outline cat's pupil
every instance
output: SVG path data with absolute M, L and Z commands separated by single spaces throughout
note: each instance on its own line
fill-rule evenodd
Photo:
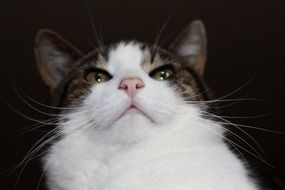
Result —
M 160 80 L 164 80 L 169 78 L 170 74 L 168 71 L 160 71 Z
M 100 73 L 96 73 L 95 78 L 96 81 L 98 82 L 102 82 L 102 74 Z

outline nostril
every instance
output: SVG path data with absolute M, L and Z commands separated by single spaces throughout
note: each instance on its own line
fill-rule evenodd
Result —
M 127 90 L 128 89 L 128 85 L 126 83 L 122 82 L 121 83 L 119 86 L 119 89 Z
M 130 77 L 126 78 L 122 79 L 122 80 L 119 86 L 119 89 L 123 90 L 131 97 L 133 97 L 137 92 L 137 91 L 145 86 L 143 82 L 140 78 L 136 77 Z
M 136 85 L 136 89 L 139 89 L 144 87 L 144 83 L 141 81 L 137 81 Z

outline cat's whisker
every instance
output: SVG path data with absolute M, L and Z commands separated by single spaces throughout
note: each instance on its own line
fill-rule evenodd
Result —
M 154 57 L 155 57 L 156 52 L 161 48 L 159 47 L 163 44 L 159 43 L 159 42 L 163 33 L 165 30 L 171 19 L 175 14 L 178 9 L 181 5 L 180 2 L 172 11 L 168 16 L 160 28 L 159 32 L 156 38 L 155 37 L 154 45 L 154 49 L 152 53 L 151 53 L 153 58 Z
M 243 100 L 239 100 L 235 102 L 230 103 L 223 105 L 218 102 L 217 103 L 219 104 L 215 105 L 211 105 L 211 107 L 214 107 L 216 109 L 221 109 L 219 110 L 235 106 L 245 101 L 267 101 L 263 99 L 253 99 L 255 98 L 251 99 L 253 98 L 249 99 L 247 98 Z
M 42 111 L 38 109 L 32 105 L 28 102 L 26 100 L 20 93 L 14 85 L 14 89 L 17 95 L 24 104 L 25 104 L 33 110 L 39 113 L 47 116 L 53 117 L 62 116 L 59 114 L 53 114 L 45 112 Z
M 235 101 L 266 101 L 263 99 L 251 98 L 235 99 L 225 99 L 235 94 L 244 88 L 249 85 L 256 76 L 255 74 L 254 76 L 250 78 L 247 82 L 238 88 L 227 94 L 214 100 L 210 100 L 196 101 L 187 100 L 187 98 L 185 98 L 185 102 L 190 103 L 203 103 L 201 104 L 210 103 L 215 103 L 226 102 L 234 100 Z M 194 97 L 189 97 L 189 99 L 193 98 Z M 201 94 L 202 93 L 199 93 L 199 97 Z M 235 102 L 232 104 L 236 104 Z M 208 89 L 210 89 L 209 87 Z
M 239 127 L 238 125 L 231 122 L 226 119 L 225 119 L 222 117 L 206 112 L 201 112 L 203 113 L 213 117 L 219 119 L 223 121 L 229 125 L 236 127 L 238 129 L 248 137 L 256 144 L 258 148 L 262 153 L 264 156 L 265 154 L 263 150 L 257 141 L 248 133 L 244 130 Z
M 152 103 L 147 103 L 144 105 L 148 105 L 150 106 L 146 109 L 148 109 L 155 113 L 160 112 L 171 112 L 169 113 L 174 114 L 179 106 L 177 105 L 171 105 L 167 103 L 164 103 L 163 105 L 160 103 L 156 103 L 160 100 L 159 99 L 153 98 L 152 97 L 153 101 Z M 146 99 L 150 99 L 150 97 L 146 97 Z M 161 107 L 161 109 L 158 109 L 158 107 Z
M 118 107 L 122 106 L 124 103 L 123 101 L 119 101 L 111 104 L 106 105 L 104 108 L 98 108 L 98 111 L 102 112 L 109 111 L 111 108 Z M 96 108 L 92 107 L 90 108 L 94 108 L 92 109 L 97 110 Z
M 104 44 L 104 39 L 102 30 L 102 26 L 100 24 L 99 28 L 99 32 L 98 30 L 99 36 L 99 38 L 102 44 Z M 100 26 L 101 26 L 101 27 L 100 28 Z
M 20 165 L 25 162 L 27 158 L 29 158 L 31 154 L 33 154 L 34 149 L 35 151 L 35 147 L 37 147 L 41 142 L 43 140 L 47 137 L 59 129 L 57 128 L 55 128 L 49 132 L 39 139 L 30 149 L 26 154 L 23 159 L 19 164 Z
M 54 125 L 54 123 L 46 122 L 44 122 L 40 120 L 36 119 L 26 115 L 26 114 L 23 113 L 19 111 L 15 108 L 9 104 L 7 103 L 10 109 L 12 110 L 20 116 L 28 120 L 35 122 L 39 124 L 50 125 Z
M 89 124 L 82 127 L 77 131 L 77 134 L 82 135 L 85 131 L 85 133 L 89 131 L 89 129 L 90 129 L 97 124 L 95 123 L 97 122 L 93 121 L 89 123 Z
M 242 102 L 247 101 L 264 101 L 263 99 L 247 98 L 242 98 L 238 99 L 228 99 L 220 100 L 216 99 L 212 100 L 190 100 L 184 99 L 184 102 L 187 103 L 195 105 L 205 106 L 206 105 L 210 106 L 212 108 L 220 110 L 220 109 L 233 106 Z M 224 105 L 221 105 L 221 103 L 229 103 L 227 102 L 232 102 L 232 103 Z M 189 99 L 192 99 L 192 97 L 189 97 Z
M 95 38 L 99 46 L 99 49 L 102 50 L 103 50 L 104 45 L 103 43 L 98 35 L 95 25 L 94 17 L 92 13 L 90 0 L 86 0 L 87 6 L 87 8 L 89 19 L 93 33 L 95 36 Z
M 51 118 L 53 119 L 48 119 L 42 122 L 48 122 L 48 124 L 38 124 L 38 123 L 24 128 L 19 130 L 18 129 L 17 135 L 22 135 L 36 130 L 41 129 L 44 127 L 48 126 L 46 125 L 52 126 L 49 124 L 53 123 L 55 127 L 58 123 L 60 123 L 58 119 L 59 118 Z
M 40 186 L 41 183 L 44 175 L 47 169 L 48 163 L 48 161 L 43 168 L 41 173 L 37 187 L 37 190 L 39 190 Z M 80 133 L 81 133 L 88 130 L 90 127 L 90 126 L 86 126 L 77 131 Z M 31 160 L 36 159 L 34 158 L 40 157 L 44 154 L 47 154 L 45 153 L 49 151 L 50 150 L 45 150 L 47 151 L 44 151 L 35 157 L 31 158 Z M 94 124 L 93 122 L 91 126 L 94 125 Z
M 199 104 L 200 103 L 206 104 L 204 103 L 213 103 L 228 102 L 243 101 L 264 101 L 263 99 L 251 98 L 238 98 L 236 99 L 222 99 L 206 100 L 189 100 L 185 99 L 183 100 L 187 103 Z M 191 98 L 190 96 L 189 98 Z
M 219 104 L 214 106 L 216 110 L 217 109 L 223 109 L 232 107 L 237 105 L 243 102 L 244 101 L 237 101 L 235 102 L 229 103 L 222 105 L 219 103 Z
M 228 142 L 230 142 L 234 145 L 238 147 L 249 154 L 253 156 L 264 163 L 271 167 L 273 167 L 273 166 L 261 157 L 260 157 L 257 155 L 251 152 L 242 146 L 234 142 L 228 138 L 224 136 L 221 134 L 220 134 L 216 131 L 212 129 L 211 128 L 204 125 L 201 125 L 206 129 L 207 129 L 212 132 L 224 139 Z
M 66 119 L 68 119 L 69 115 L 65 113 L 66 114 L 52 114 L 44 112 L 38 109 L 25 100 L 25 99 L 16 88 L 15 90 L 19 98 L 28 106 L 39 113 L 43 114 L 44 115 L 52 117 L 56 117 L 59 118 L 58 121 L 62 120 L 63 122 Z M 91 107 L 89 108 L 91 109 L 80 110 L 82 111 L 76 111 L 76 113 L 82 112 L 83 113 L 90 111 L 90 110 L 95 108 Z M 76 107 L 78 108 L 74 108 L 74 110 L 77 109 L 77 110 L 82 107 Z
M 228 134 L 229 134 L 234 137 L 243 142 L 250 148 L 259 156 L 262 157 L 262 155 L 255 149 L 257 148 L 255 148 L 249 143 L 244 139 L 236 133 L 235 133 L 232 131 L 228 129 L 221 125 L 226 132 Z M 215 123 L 219 124 L 221 123 L 218 123 L 214 121 Z
M 256 78 L 257 74 L 256 74 L 253 76 L 244 84 L 231 92 L 217 99 L 225 99 L 235 94 L 243 89 L 247 86 Z
M 58 129 L 56 128 L 47 134 L 38 141 L 35 144 L 28 152 L 22 161 L 17 165 L 15 169 L 16 169 L 21 166 L 23 166 L 22 167 L 19 172 L 17 176 L 16 182 L 14 188 L 15 190 L 17 186 L 17 185 L 24 170 L 27 166 L 30 161 L 32 160 L 31 157 L 36 153 L 44 146 L 49 143 L 53 140 L 57 138 L 59 136 L 55 135 L 49 138 L 38 146 L 38 147 L 34 149 L 35 145 L 40 144 L 38 143 L 50 134 L 56 130 Z
M 277 131 L 263 128 L 246 125 L 240 124 L 234 124 L 237 126 L 246 128 L 258 130 L 271 133 L 275 134 L 284 135 L 285 135 L 285 132 Z M 230 123 L 223 122 L 219 122 L 222 124 L 228 124 Z
M 233 144 L 231 142 L 227 141 L 233 148 L 234 146 L 234 148 L 239 154 L 246 164 L 249 165 L 247 160 L 240 150 Z
M 85 111 L 81 111 L 73 112 L 71 116 L 71 114 L 62 115 L 61 117 L 52 118 L 45 120 L 41 120 L 41 123 L 37 123 L 33 125 L 27 127 L 19 131 L 20 135 L 25 133 L 30 132 L 34 130 L 36 130 L 49 125 L 50 126 L 55 126 L 60 125 L 64 122 L 68 120 L 68 119 L 72 117 L 72 115 L 80 114 L 86 111 L 90 111 L 88 110 L 83 110 Z
M 208 93 L 212 90 L 210 89 L 212 88 L 208 87 L 203 90 L 204 91 L 199 92 L 193 96 L 192 94 L 190 98 L 189 96 L 189 99 L 201 98 L 200 97 L 204 95 L 202 94 Z M 179 93 L 179 94 L 183 96 L 184 95 L 189 95 L 189 92 L 183 91 L 182 92 L 178 86 L 177 89 L 174 90 Z M 188 99 L 184 97 L 186 100 Z
M 160 42 L 160 46 L 162 46 L 171 38 L 179 32 L 179 30 L 177 30 L 171 33 Z
M 23 159 L 15 168 L 16 169 L 22 165 L 24 165 L 23 166 L 19 173 L 15 184 L 14 189 L 16 188 L 22 174 L 24 170 L 30 161 L 31 161 L 46 152 L 46 151 L 37 156 L 35 156 L 41 149 L 54 140 L 62 135 L 63 133 L 62 131 L 50 137 L 39 145 L 40 142 L 45 138 L 51 134 L 58 130 L 58 128 L 55 128 L 45 135 L 39 140 L 35 143 L 33 147 L 31 148 Z M 83 132 L 85 128 L 89 128 L 89 125 L 82 124 L 84 127 L 83 128 L 79 127 L 79 129 L 75 129 L 80 131 L 82 130 Z M 90 126 L 91 126 L 94 124 L 92 123 Z M 36 147 L 38 148 L 35 148 Z
M 25 96 L 31 101 L 40 106 L 47 108 L 58 110 L 76 110 L 80 107 L 58 107 L 45 104 L 42 103 L 29 96 L 22 92 L 23 95 Z
M 273 130 L 257 127 L 252 126 L 248 125 L 241 124 L 237 124 L 227 121 L 229 120 L 223 119 L 227 117 L 234 118 L 244 118 L 244 117 L 240 117 L 228 116 L 218 116 L 213 114 L 209 115 L 215 117 L 224 121 L 225 122 L 219 122 L 219 123 L 231 125 L 231 126 L 233 125 L 246 128 L 254 129 L 267 132 L 276 134 L 285 135 L 285 132 L 284 132 Z M 265 115 L 261 115 L 261 117 L 267 116 L 267 114 Z M 208 114 L 209 114 L 211 113 L 205 112 L 203 113 Z M 253 116 L 253 118 L 258 117 L 260 116 Z M 248 118 L 252 118 L 251 116 Z M 269 115 L 271 115 L 270 113 Z M 247 118 L 246 116 L 245 119 L 246 118 Z
M 86 125 L 86 122 L 84 125 L 80 126 L 78 126 L 78 129 L 76 129 L 70 133 L 75 133 L 79 134 L 85 131 L 86 130 L 88 130 L 92 125 L 93 127 L 95 123 L 90 123 Z M 43 155 L 50 150 L 48 148 L 47 150 L 42 152 L 37 155 L 35 155 L 36 153 L 33 154 L 36 156 L 30 156 L 30 160 L 32 160 L 42 156 Z M 60 132 L 59 136 L 63 135 L 64 134 L 63 130 L 62 132 Z M 38 152 L 41 150 L 39 149 L 37 152 Z M 43 148 L 45 146 L 44 144 Z
M 219 115 L 219 116 L 223 118 L 232 119 L 253 119 L 266 117 L 271 115 L 273 115 L 269 113 L 267 114 L 256 115 L 248 116 L 239 116 L 241 117 L 237 116 L 227 116 L 221 115 L 223 116 Z
M 26 102 L 31 105 L 25 98 L 29 99 L 32 102 L 43 107 L 52 109 L 63 110 L 76 110 L 80 107 L 58 107 L 44 104 L 33 98 L 28 95 L 24 92 L 19 90 L 18 89 L 15 82 L 12 82 L 13 88 L 16 94 L 22 101 Z
M 36 122 L 36 124 L 29 126 L 23 129 L 19 130 L 19 134 L 17 135 L 21 135 L 32 131 L 35 130 L 39 129 L 46 126 L 55 126 L 59 124 L 63 121 L 64 121 L 63 119 L 61 120 L 58 118 L 53 118 L 45 120 L 39 120 L 35 121 L 32 117 L 33 120 L 31 121 Z M 29 120 L 31 120 L 31 118 L 27 118 L 28 116 L 26 117 L 22 115 L 20 115 Z M 19 114 L 23 114 L 21 113 L 19 112 Z
M 14 189 L 16 188 L 22 174 L 27 166 L 33 159 L 34 154 L 35 154 L 39 151 L 45 146 L 60 136 L 62 134 L 59 134 L 55 135 L 51 137 L 45 141 L 38 147 L 33 151 L 32 150 L 31 155 L 28 156 L 24 161 L 19 164 L 22 165 L 23 165 L 22 168 L 19 173 L 15 184 L 15 188 Z
M 47 169 L 47 166 L 44 166 L 42 169 L 39 180 L 39 182 L 38 182 L 36 190 L 39 190 L 40 188 L 41 183 L 43 179 L 45 173 Z
M 89 128 L 95 124 L 91 123 L 87 125 L 86 124 L 85 122 L 84 124 L 83 124 L 80 126 L 78 126 L 79 128 L 73 131 L 74 133 L 76 132 L 80 132 L 85 130 Z M 30 153 L 32 154 L 28 157 L 31 157 L 28 159 L 32 160 L 38 157 L 41 157 L 43 153 L 44 155 L 46 151 L 45 151 L 41 153 L 37 156 L 32 156 L 34 155 L 38 152 L 39 152 L 40 149 L 42 149 L 42 147 L 44 147 L 46 144 L 42 145 L 39 146 L 43 146 L 39 149 L 38 151 L 37 149 L 35 153 Z M 65 133 L 61 131 L 55 135 L 57 136 L 58 137 L 64 134 Z M 82 128 L 81 126 L 82 126 L 83 126 Z

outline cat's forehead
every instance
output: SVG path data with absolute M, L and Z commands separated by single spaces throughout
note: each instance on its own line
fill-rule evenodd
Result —
M 87 63 L 100 68 L 106 69 L 110 72 L 113 73 L 117 72 L 121 70 L 129 70 L 130 72 L 139 68 L 143 68 L 148 71 L 149 71 L 161 65 L 168 63 L 176 64 L 176 61 L 172 53 L 160 48 L 148 44 L 135 41 L 125 41 L 109 45 L 102 48 L 99 48 L 90 54 L 86 56 L 81 63 L 81 65 L 85 65 Z
M 137 68 L 149 60 L 150 52 L 149 48 L 147 48 L 143 47 L 140 43 L 133 42 L 125 43 L 127 42 L 122 42 L 117 44 L 114 47 L 109 49 L 107 63 L 109 68 L 111 72 L 117 71 L 121 69 L 128 69 L 132 70 Z

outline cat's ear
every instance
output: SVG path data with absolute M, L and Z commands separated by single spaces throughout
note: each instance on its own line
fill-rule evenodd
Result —
M 175 40 L 170 46 L 170 49 L 177 55 L 185 59 L 187 66 L 191 68 L 195 71 L 200 75 L 202 75 L 204 71 L 205 64 L 206 58 L 206 53 L 207 45 L 206 34 L 204 26 L 202 22 L 198 20 L 195 20 L 186 27 L 178 36 Z
M 50 89 L 52 91 L 60 84 L 67 75 L 70 69 L 72 64 L 77 60 L 82 57 L 82 53 L 74 47 L 68 42 L 56 33 L 48 29 L 43 29 L 38 32 L 36 37 L 35 44 L 35 49 L 36 59 L 39 71 L 43 79 Z

